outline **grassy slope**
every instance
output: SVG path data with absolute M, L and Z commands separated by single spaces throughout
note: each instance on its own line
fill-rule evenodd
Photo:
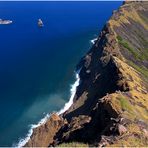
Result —
M 113 146 L 148 146 L 148 131 L 147 127 L 148 119 L 148 86 L 147 88 L 148 82 L 148 69 L 147 65 L 148 61 L 148 19 L 146 16 L 148 13 L 146 8 L 148 8 L 148 3 L 142 5 L 137 3 L 127 4 L 120 9 L 120 12 L 124 12 L 120 14 L 118 20 L 110 20 L 110 24 L 115 33 L 119 48 L 122 55 L 122 60 L 115 58 L 116 61 L 120 68 L 120 70 L 124 76 L 130 88 L 129 92 L 125 93 L 120 93 L 112 94 L 112 104 L 116 110 L 122 114 L 122 116 L 130 120 L 132 122 L 127 126 L 128 132 L 122 136 L 119 140 L 114 143 Z M 141 41 L 137 46 L 136 40 Z
M 118 91 L 107 95 L 111 98 L 109 101 L 113 109 L 123 118 L 127 119 L 129 122 L 125 125 L 128 131 L 122 135 L 121 134 L 113 144 L 107 146 L 148 146 L 148 130 L 147 126 L 148 120 L 148 35 L 148 14 L 147 10 L 148 6 L 148 2 L 142 3 L 132 3 L 127 4 L 123 5 L 118 11 L 114 13 L 112 17 L 108 23 L 111 30 L 114 34 L 117 44 L 118 45 L 114 47 L 119 49 L 121 56 L 113 56 L 114 61 L 118 66 L 119 70 L 123 77 L 122 81 L 126 81 L 129 87 L 129 91 L 124 92 Z M 69 143 L 64 143 L 58 146 L 60 147 L 88 147 L 87 144 L 75 142 Z M 124 83 L 119 81 L 118 83 Z

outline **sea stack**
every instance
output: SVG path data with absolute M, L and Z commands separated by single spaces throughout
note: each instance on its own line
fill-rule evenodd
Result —
M 38 25 L 39 27 L 43 27 L 44 25 L 42 20 L 40 19 L 38 19 Z

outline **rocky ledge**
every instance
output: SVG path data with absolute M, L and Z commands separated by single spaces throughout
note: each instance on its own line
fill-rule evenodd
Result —
M 101 147 L 106 146 L 148 146 L 148 101 L 148 2 L 140 1 L 136 1 L 134 2 L 126 2 L 116 11 L 114 11 L 112 16 L 106 24 L 92 47 L 88 52 L 81 60 L 77 66 L 77 69 L 81 69 L 79 74 L 81 82 L 77 89 L 72 106 L 63 114 L 59 116 L 55 114 L 51 115 L 50 119 L 46 123 L 35 129 L 29 141 L 25 146 L 46 146 L 44 147 L 53 146 L 97 146 Z

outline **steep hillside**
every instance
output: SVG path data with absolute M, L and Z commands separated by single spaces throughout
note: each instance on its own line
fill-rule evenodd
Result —
M 53 114 L 47 123 L 36 129 L 34 129 L 34 132 L 26 146 L 61 146 L 62 143 L 69 146 L 73 143 L 79 143 L 88 146 L 143 146 L 148 146 L 148 68 L 148 2 L 126 2 L 116 11 L 114 11 L 112 16 L 104 27 L 95 43 L 86 55 L 81 60 L 77 67 L 80 71 L 79 75 L 81 82 L 77 89 L 74 99 L 74 103 L 65 113 L 60 116 Z M 56 115 L 56 121 L 54 119 Z

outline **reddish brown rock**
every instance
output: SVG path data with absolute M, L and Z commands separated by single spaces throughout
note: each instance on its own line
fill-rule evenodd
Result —
M 120 136 L 121 135 L 127 132 L 127 131 L 126 127 L 120 124 L 116 125 L 118 126 L 118 131 Z
M 51 115 L 51 116 L 46 123 L 38 127 L 33 130 L 33 134 L 28 142 L 25 146 L 26 147 L 48 147 L 49 145 L 49 144 L 53 143 L 53 138 L 57 132 L 61 127 L 62 126 L 64 125 L 65 121 L 61 117 L 54 113 L 54 114 Z
M 118 146 L 123 146 L 123 141 L 130 146 L 134 146 L 136 145 L 130 145 L 132 141 L 127 139 L 132 136 L 134 143 L 137 137 L 147 137 L 147 131 L 145 125 L 142 136 L 140 132 L 136 134 L 132 126 L 129 129 L 129 124 L 141 124 L 131 118 L 135 113 L 135 117 L 142 118 L 144 123 L 147 116 L 144 112 L 148 111 L 143 110 L 147 99 L 146 93 L 148 89 L 148 78 L 145 76 L 148 65 L 147 54 L 147 41 L 146 41 L 148 33 L 147 29 L 148 7 L 148 2 L 126 2 L 126 4 L 122 6 L 118 10 L 114 12 L 112 17 L 104 27 L 95 43 L 89 51 L 86 56 L 85 55 L 77 66 L 77 69 L 80 70 L 79 74 L 81 82 L 77 89 L 72 106 L 64 113 L 62 118 L 55 114 L 53 114 L 46 124 L 42 125 L 34 130 L 33 134 L 26 146 L 34 147 L 45 146 L 43 147 L 52 146 L 57 146 L 62 143 L 66 143 L 77 142 L 86 143 L 92 146 L 98 146 L 100 147 L 113 145 L 116 142 L 121 140 Z M 142 140 L 140 145 L 139 142 L 136 146 L 146 146 L 146 141 Z M 136 103 L 137 99 L 142 100 L 141 103 Z M 139 67 L 134 71 L 134 66 Z M 138 92 L 138 88 L 144 92 Z M 64 120 L 68 121 L 66 124 Z M 133 109 L 137 106 L 136 110 Z M 137 113 L 139 109 L 140 113 Z M 133 96 L 138 96 L 134 98 Z M 144 69 L 140 68 L 144 67 Z

